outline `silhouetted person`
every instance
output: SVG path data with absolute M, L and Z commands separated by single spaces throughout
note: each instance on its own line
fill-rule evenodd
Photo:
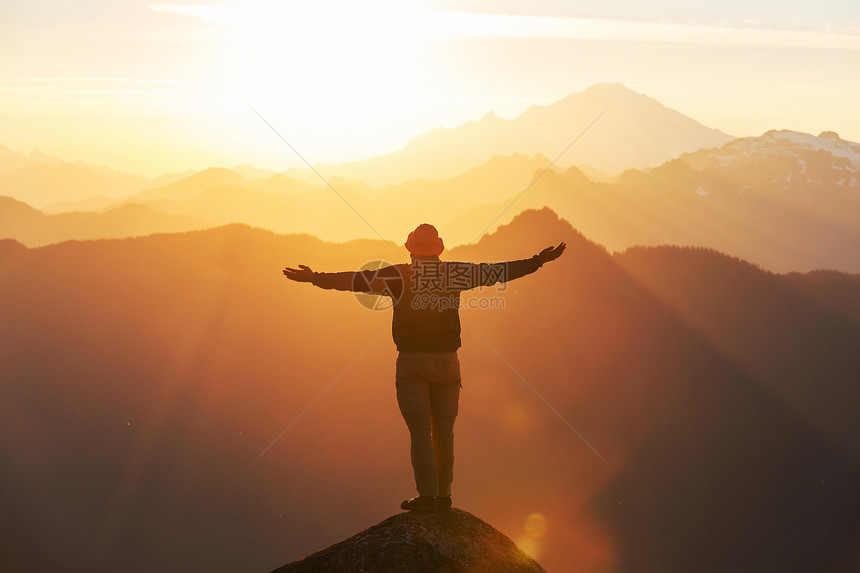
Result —
M 310 283 L 325 289 L 371 293 L 389 296 L 393 302 L 392 335 L 398 351 L 396 366 L 396 393 L 398 404 L 411 436 L 411 456 L 418 496 L 403 502 L 401 508 L 413 511 L 426 512 L 450 509 L 453 474 L 453 427 L 458 411 L 460 371 L 457 349 L 461 346 L 459 313 L 460 291 L 502 283 L 533 273 L 545 263 L 555 260 L 564 252 L 565 244 L 547 248 L 528 259 L 490 264 L 481 264 L 441 261 L 439 257 L 445 247 L 433 225 L 422 224 L 409 234 L 405 244 L 413 262 L 357 272 L 319 273 L 302 264 L 298 269 L 287 267 L 283 272 L 288 279 Z

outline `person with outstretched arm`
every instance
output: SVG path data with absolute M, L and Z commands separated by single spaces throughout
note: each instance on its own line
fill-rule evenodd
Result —
M 557 259 L 565 251 L 565 243 L 546 248 L 531 258 L 498 263 L 466 263 L 439 260 L 445 246 L 434 226 L 424 223 L 409 234 L 405 246 L 411 255 L 411 263 L 386 266 L 376 270 L 328 273 L 315 272 L 306 265 L 282 270 L 289 280 L 311 283 L 320 288 L 376 294 L 391 297 L 393 310 L 392 335 L 398 352 L 395 379 L 397 402 L 411 436 L 411 458 L 418 495 L 401 503 L 401 509 L 419 512 L 447 511 L 451 508 L 454 454 L 453 445 L 453 427 L 457 415 L 461 382 L 457 350 L 461 346 L 459 313 L 460 293 L 465 290 L 507 282 L 535 272 L 544 264 Z

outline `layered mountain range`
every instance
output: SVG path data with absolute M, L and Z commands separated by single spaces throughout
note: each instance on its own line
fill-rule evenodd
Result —
M 831 269 L 860 273 L 860 145 L 843 140 L 830 131 L 817 136 L 788 131 L 771 131 L 761 136 L 738 139 L 717 148 L 685 153 L 655 168 L 627 170 L 612 181 L 594 181 L 577 167 L 562 169 L 543 156 L 499 156 L 446 180 L 417 180 L 378 188 L 356 181 L 335 178 L 316 184 L 278 174 L 251 180 L 234 170 L 213 168 L 116 198 L 90 199 L 47 207 L 42 214 L 10 198 L 0 199 L 0 235 L 35 246 L 71 239 L 113 238 L 167 231 L 189 230 L 237 222 L 281 232 L 304 232 L 339 242 L 359 237 L 387 239 L 399 243 L 419 222 L 432 222 L 439 228 L 449 246 L 471 243 L 525 209 L 549 206 L 591 238 L 615 251 L 638 245 L 676 244 L 714 248 L 779 272 Z

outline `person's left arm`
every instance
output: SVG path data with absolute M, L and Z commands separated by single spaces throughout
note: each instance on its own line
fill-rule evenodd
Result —
M 472 288 L 480 286 L 491 286 L 499 282 L 508 282 L 535 272 L 545 264 L 560 257 L 567 245 L 563 242 L 555 247 L 550 246 L 544 249 L 539 253 L 528 259 L 517 260 L 498 263 L 483 263 L 476 265 L 478 271 L 474 274 L 476 281 Z

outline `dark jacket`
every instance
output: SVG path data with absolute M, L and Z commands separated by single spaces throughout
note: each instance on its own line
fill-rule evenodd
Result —
M 465 290 L 507 282 L 534 272 L 543 265 L 537 255 L 529 259 L 496 263 L 470 263 L 442 261 L 437 257 L 415 257 L 412 263 L 386 266 L 379 269 L 354 272 L 314 273 L 312 284 L 325 289 L 381 294 L 393 299 L 392 336 L 399 352 L 444 352 L 455 351 L 461 346 L 459 313 L 460 293 Z

